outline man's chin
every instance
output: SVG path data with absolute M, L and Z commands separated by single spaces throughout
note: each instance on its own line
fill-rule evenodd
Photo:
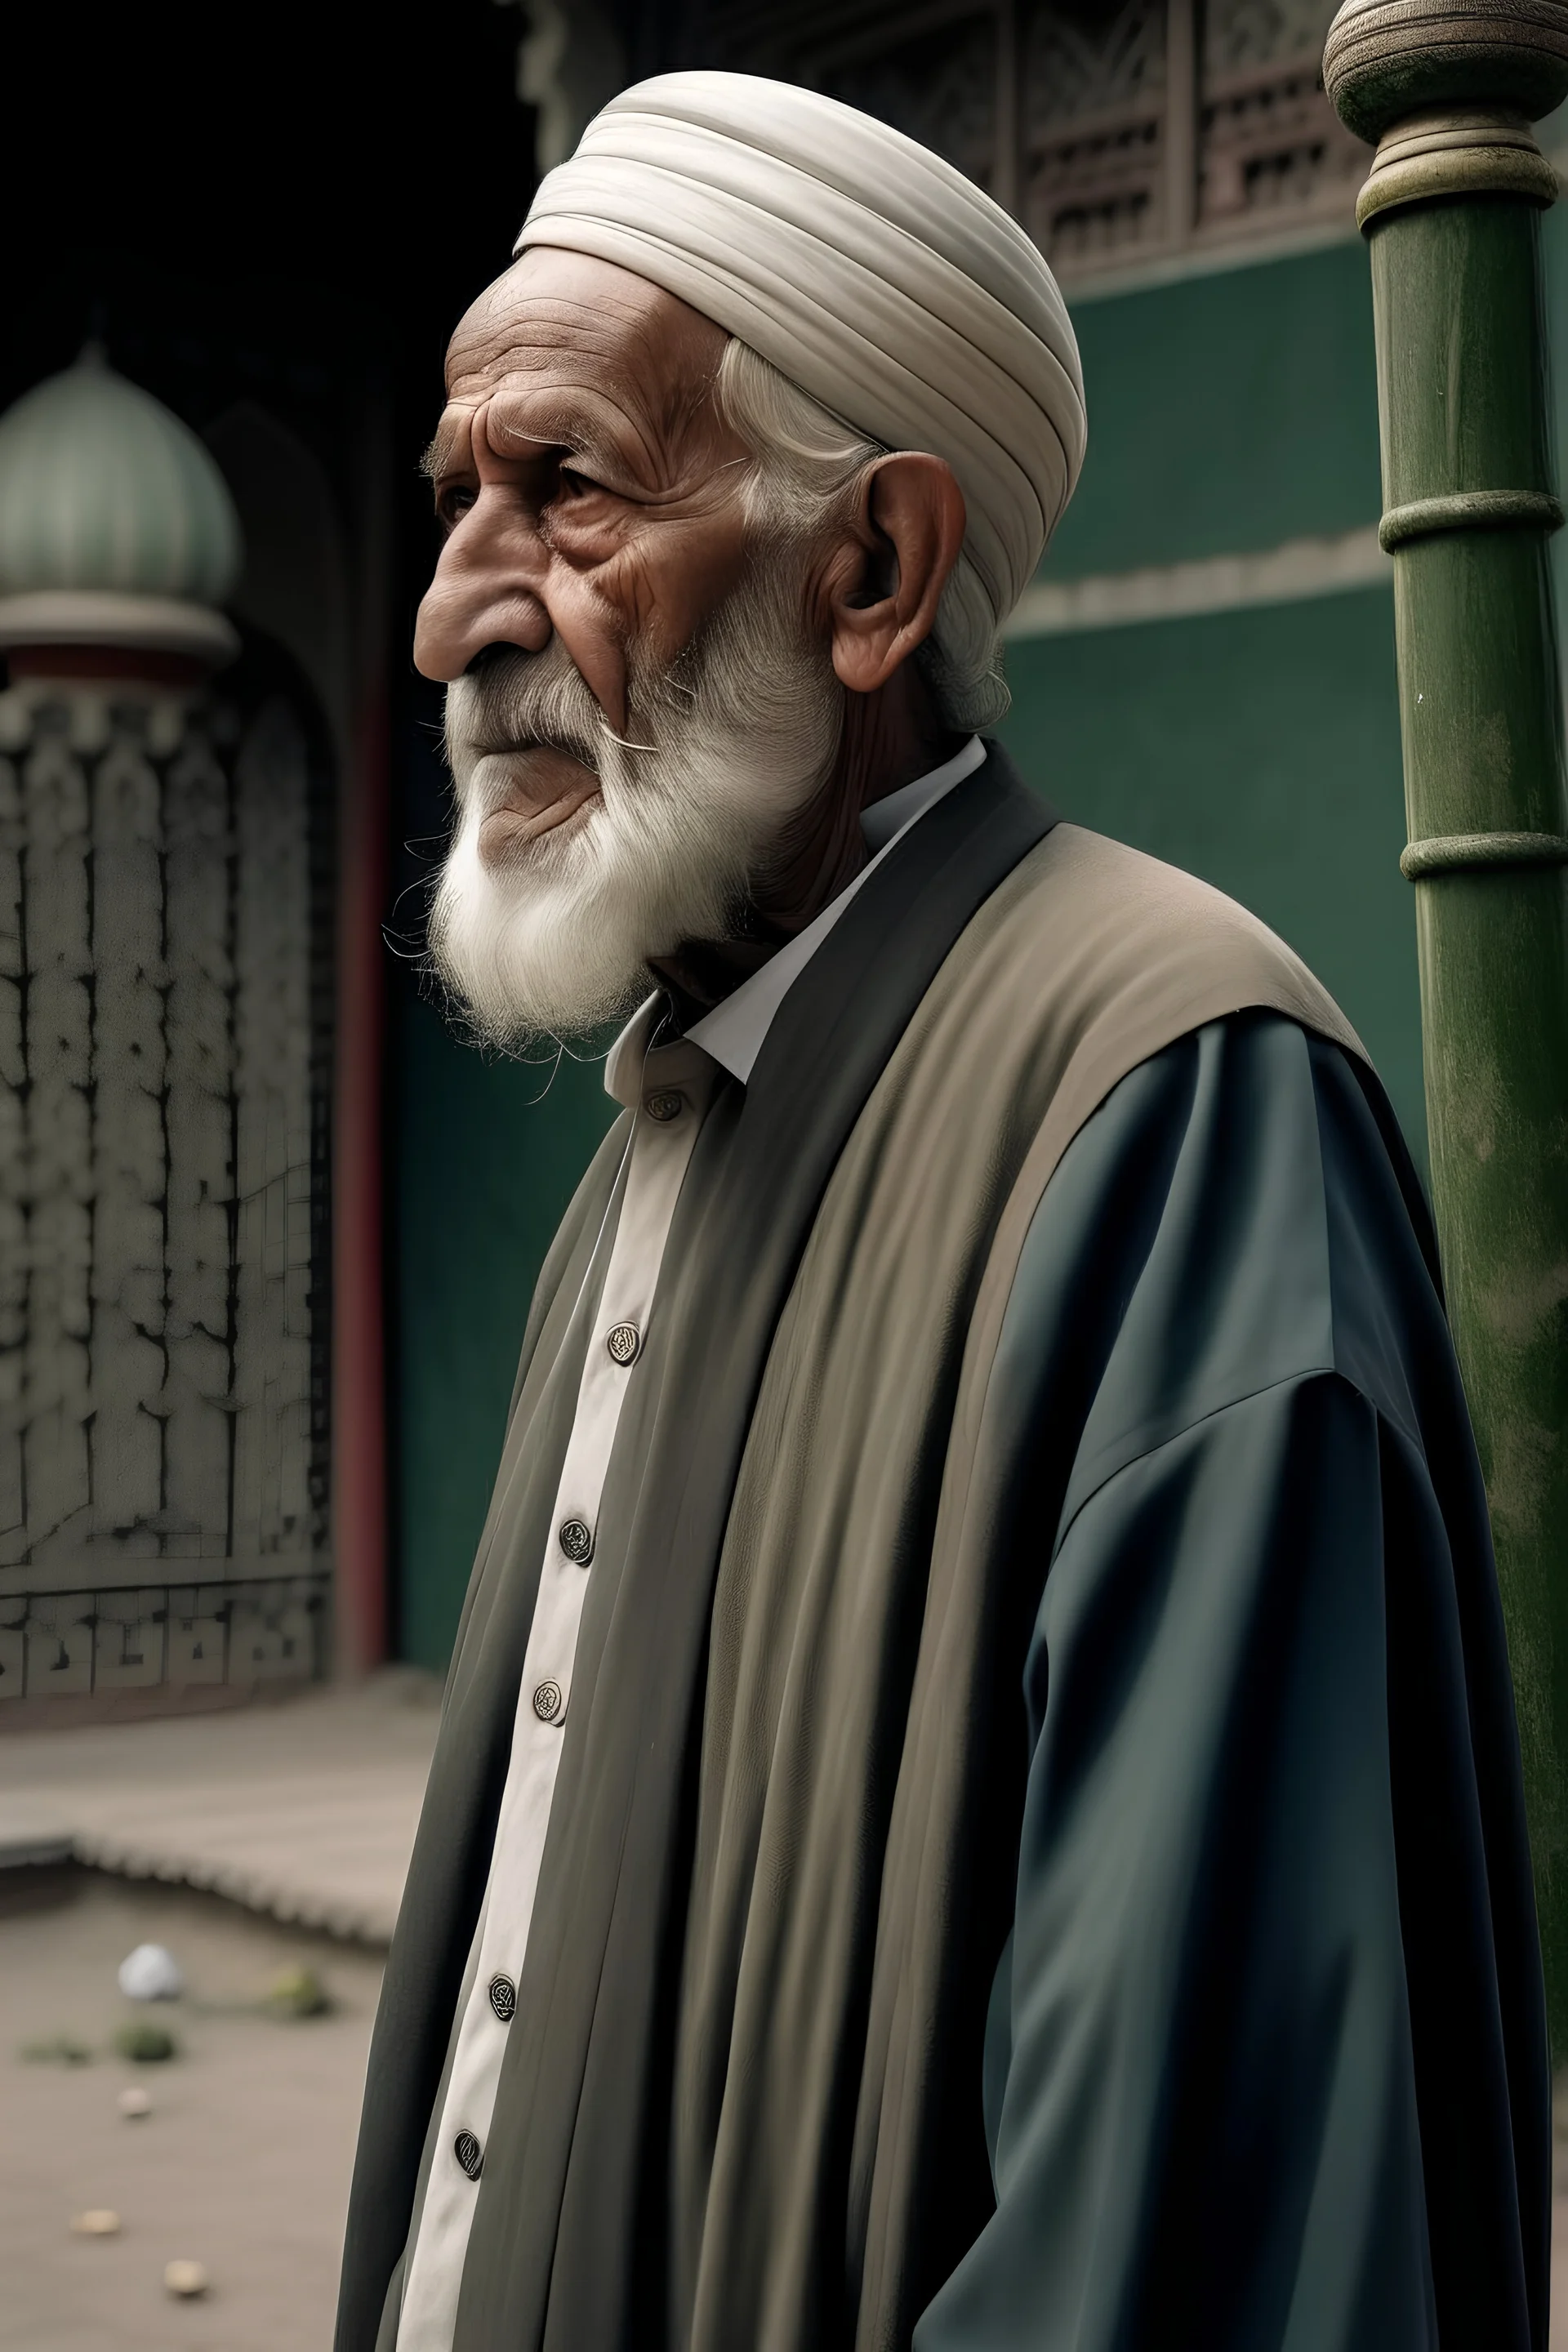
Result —
M 480 863 L 491 870 L 510 870 L 525 865 L 545 845 L 560 845 L 585 829 L 603 801 L 595 782 L 590 790 L 574 802 L 554 803 L 543 811 L 522 812 L 509 806 L 491 812 L 481 823 L 476 841 Z
M 478 856 L 488 868 L 506 868 L 526 862 L 538 844 L 562 842 L 584 828 L 602 802 L 601 780 L 590 767 L 562 750 L 542 746 L 487 759 L 483 765 L 500 772 L 493 782 L 485 778 L 495 802 L 479 824 L 477 840 Z
M 498 860 L 487 859 L 458 891 L 446 885 L 437 895 L 429 938 L 431 972 L 447 992 L 454 1013 L 479 1040 L 510 1053 L 521 1052 L 540 1038 L 584 1038 L 624 1017 L 655 985 L 644 961 L 626 942 L 623 911 L 576 882 L 527 868 L 545 859 L 549 836 L 528 843 L 497 872 Z M 586 814 L 569 821 L 575 827 L 586 824 Z

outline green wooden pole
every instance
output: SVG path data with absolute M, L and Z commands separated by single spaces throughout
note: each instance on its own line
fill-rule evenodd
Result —
M 1385 507 L 1380 536 L 1394 558 L 1396 642 L 1409 844 L 1401 866 L 1415 885 L 1433 1191 L 1448 1303 L 1489 1499 L 1516 1690 L 1554 2052 L 1568 2058 L 1568 802 L 1548 537 L 1560 524 L 1549 432 L 1540 221 L 1558 185 L 1528 126 L 1568 94 L 1568 0 L 1348 0 L 1327 37 L 1324 83 L 1343 121 L 1378 149 L 1356 215 L 1371 247 Z

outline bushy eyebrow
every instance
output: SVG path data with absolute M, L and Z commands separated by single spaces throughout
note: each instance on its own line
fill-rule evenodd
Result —
M 594 473 L 626 473 L 626 454 L 584 408 L 565 401 L 557 407 L 533 392 L 521 396 L 529 410 L 529 431 L 508 421 L 508 408 L 513 405 L 500 390 L 489 404 L 489 419 L 491 423 L 491 443 L 510 449 L 534 446 L 538 449 L 566 449 Z M 427 482 L 439 482 L 454 462 L 454 451 L 473 415 L 465 408 L 445 414 L 417 463 Z
M 625 468 L 626 453 L 583 406 L 566 401 L 558 405 L 536 390 L 521 394 L 510 402 L 504 388 L 496 394 L 489 411 L 493 443 L 570 451 L 594 469 Z M 526 405 L 529 429 L 509 422 L 509 408 Z
M 489 415 L 497 428 L 497 436 L 503 444 L 531 445 L 542 449 L 569 449 L 594 470 L 625 467 L 626 455 L 578 408 L 531 407 L 538 395 L 530 395 L 530 424 L 539 429 L 528 431 L 508 424 L 504 393 L 493 396 Z M 463 434 L 462 416 L 444 415 L 419 461 L 419 472 L 430 481 L 439 480 L 452 464 L 454 447 Z
M 450 463 L 453 447 L 460 434 L 458 421 L 444 415 L 418 461 L 418 470 L 427 480 L 437 481 L 447 470 Z

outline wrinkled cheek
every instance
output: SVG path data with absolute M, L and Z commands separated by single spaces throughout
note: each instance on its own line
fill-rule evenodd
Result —
M 638 632 L 627 626 L 625 617 L 585 583 L 577 582 L 571 592 L 552 599 L 555 633 L 562 646 L 609 726 L 618 734 L 626 731 L 628 675 Z

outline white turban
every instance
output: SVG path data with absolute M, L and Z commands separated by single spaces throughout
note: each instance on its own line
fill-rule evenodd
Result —
M 617 264 L 671 292 L 748 344 L 858 433 L 888 447 L 923 450 L 948 461 L 967 501 L 964 595 L 943 633 L 969 641 L 944 649 L 961 663 L 981 654 L 1027 584 L 1077 480 L 1085 449 L 1086 418 L 1077 339 L 1046 260 L 1014 219 L 954 168 L 903 134 L 837 101 L 793 85 L 725 71 L 688 71 L 652 78 L 618 95 L 589 124 L 574 156 L 544 177 L 515 248 L 561 247 Z

